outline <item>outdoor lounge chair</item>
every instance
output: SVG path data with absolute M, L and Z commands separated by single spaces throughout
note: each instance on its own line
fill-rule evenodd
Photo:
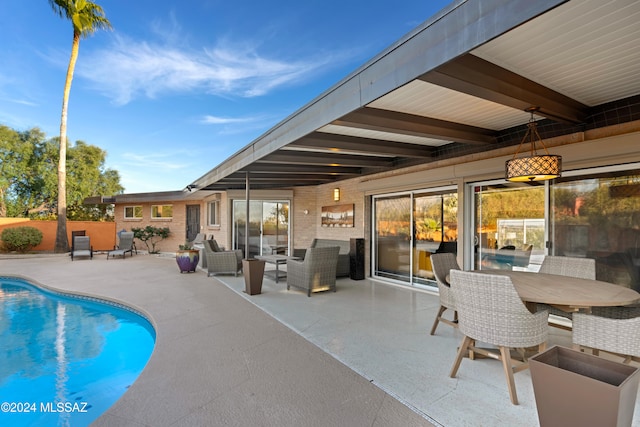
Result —
M 108 251 L 107 256 L 107 261 L 111 255 L 111 257 L 118 256 L 122 256 L 123 260 L 126 256 L 127 251 L 131 256 L 133 255 L 134 243 L 133 244 L 134 236 L 134 232 L 121 232 L 119 236 L 119 241 L 118 245 L 114 250 Z
M 214 239 L 203 241 L 206 260 L 207 275 L 209 276 L 217 274 L 234 274 L 236 277 L 242 270 L 242 250 L 237 250 L 223 251 Z
M 71 255 L 71 260 L 73 261 L 75 257 L 88 257 L 92 260 L 93 254 L 93 249 L 91 245 L 89 236 L 75 236 L 73 239 Z
M 326 290 L 331 290 L 336 291 L 336 271 L 338 263 L 338 258 L 340 249 L 337 245 L 330 247 L 312 247 L 307 249 L 305 255 L 304 260 L 287 260 L 287 291 L 292 286 L 306 290 L 308 298 L 314 292 Z
M 434 335 L 439 322 L 443 322 L 457 329 L 458 316 L 450 286 L 446 279 L 452 269 L 460 270 L 454 253 L 442 252 L 444 253 L 435 253 L 431 255 L 431 263 L 439 291 L 440 306 L 429 335 Z M 453 320 L 446 319 L 442 316 L 447 309 L 453 310 Z
M 528 361 L 525 356 L 525 348 L 537 346 L 539 351 L 545 350 L 548 336 L 548 312 L 530 313 L 518 294 L 510 278 L 505 276 L 450 270 L 450 282 L 459 316 L 459 330 L 464 335 L 449 377 L 455 377 L 464 355 L 476 353 L 503 361 L 503 369 L 507 379 L 510 398 L 513 405 L 518 403 L 513 373 L 529 368 Z M 476 340 L 499 347 L 499 353 L 484 348 L 476 347 Z M 510 348 L 519 349 L 522 360 L 512 359 Z
M 199 248 L 203 248 L 202 247 L 206 238 L 206 234 L 204 233 L 198 233 L 192 241 L 188 242 L 191 247 Z

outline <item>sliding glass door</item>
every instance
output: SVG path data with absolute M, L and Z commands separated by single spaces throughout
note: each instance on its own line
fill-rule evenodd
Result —
M 640 290 L 640 169 L 624 171 L 605 171 L 591 174 L 587 177 L 564 177 L 552 186 L 551 195 L 551 242 L 550 253 L 557 255 L 593 258 L 596 262 L 596 275 L 597 279 Z
M 473 268 L 478 269 L 530 269 L 531 258 L 541 259 L 545 252 L 545 183 L 510 183 L 500 182 L 473 186 L 474 209 L 474 257 Z
M 249 249 L 248 257 L 263 255 L 282 254 L 289 255 L 289 201 L 272 201 L 250 200 Z M 246 209 L 246 204 L 244 200 L 233 200 L 233 248 L 245 251 Z
M 373 268 L 375 276 L 394 280 L 403 283 L 434 286 L 430 255 L 438 251 L 456 251 L 457 231 L 457 193 L 448 189 L 443 191 L 428 191 L 389 195 L 375 196 L 373 204 L 374 229 L 373 234 Z
M 374 237 L 375 247 L 374 275 L 381 277 L 393 279 L 405 282 L 411 282 L 411 262 L 412 228 L 411 195 L 402 195 L 383 198 L 376 198 L 374 204 L 375 214 L 375 233 Z
M 580 171 L 565 173 L 563 177 L 547 183 L 518 183 L 496 182 L 473 184 L 467 187 L 473 194 L 474 253 L 472 269 L 515 269 L 537 271 L 545 254 L 564 256 L 592 258 L 596 260 L 596 279 L 640 290 L 640 169 L 619 167 Z

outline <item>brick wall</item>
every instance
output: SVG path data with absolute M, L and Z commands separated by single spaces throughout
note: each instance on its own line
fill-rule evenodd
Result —
M 352 179 L 333 184 L 329 184 L 316 187 L 297 187 L 294 192 L 293 210 L 294 210 L 293 240 L 295 248 L 309 247 L 314 238 L 322 238 L 344 240 L 352 238 L 365 238 L 365 198 L 364 193 L 359 187 L 359 179 Z M 322 206 L 349 205 L 354 204 L 354 227 L 323 227 L 321 221 Z M 339 202 L 333 200 L 333 188 L 340 188 L 341 197 Z M 307 215 L 303 212 L 308 209 Z
M 317 192 L 317 209 L 315 235 L 319 238 L 324 238 L 344 240 L 348 240 L 351 238 L 360 238 L 364 237 L 364 220 L 365 216 L 364 207 L 364 195 L 363 191 L 359 189 L 359 179 L 352 179 L 329 185 L 319 186 Z M 354 204 L 354 228 L 344 228 L 324 227 L 322 226 L 320 217 L 322 206 L 346 205 Z M 341 196 L 340 201 L 333 201 L 333 188 L 339 188 Z
M 175 252 L 181 244 L 186 243 L 186 205 L 200 204 L 200 222 L 202 227 L 206 222 L 206 211 L 203 207 L 203 203 L 199 201 L 179 202 L 171 201 L 173 202 L 154 202 L 117 204 L 115 208 L 115 218 L 116 230 L 120 231 L 124 229 L 130 232 L 132 228 L 143 228 L 148 225 L 161 228 L 168 227 L 171 233 L 167 239 L 161 240 L 156 244 L 156 250 L 160 252 Z M 151 218 L 151 205 L 172 205 L 173 209 L 173 218 Z M 124 219 L 124 211 L 126 206 L 142 206 L 142 218 L 138 219 Z M 136 246 L 138 250 L 148 250 L 144 243 L 136 240 Z

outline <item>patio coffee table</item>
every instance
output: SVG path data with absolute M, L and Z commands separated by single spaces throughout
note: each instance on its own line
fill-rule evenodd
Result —
M 275 270 L 267 270 L 264 274 L 268 276 L 273 277 L 276 283 L 278 283 L 279 279 L 287 277 L 285 272 L 279 270 L 279 265 L 286 264 L 288 260 L 297 260 L 302 259 L 299 257 L 283 255 L 266 255 L 264 256 L 256 256 L 257 259 L 263 260 L 267 263 L 274 264 L 275 266 Z

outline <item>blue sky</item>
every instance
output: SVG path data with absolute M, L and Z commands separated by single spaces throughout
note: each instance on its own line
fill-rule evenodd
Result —
M 450 0 L 408 0 L 397 3 L 377 0 L 322 0 L 262 2 L 256 1 L 183 0 L 179 2 L 156 0 L 116 1 L 98 0 L 114 29 L 82 39 L 70 96 L 67 134 L 70 142 L 81 140 L 107 151 L 107 167 L 118 170 L 126 193 L 180 190 L 329 88 L 448 4 Z M 20 131 L 38 126 L 50 137 L 59 135 L 62 93 L 72 40 L 72 24 L 54 14 L 47 0 L 0 1 L 0 123 Z

